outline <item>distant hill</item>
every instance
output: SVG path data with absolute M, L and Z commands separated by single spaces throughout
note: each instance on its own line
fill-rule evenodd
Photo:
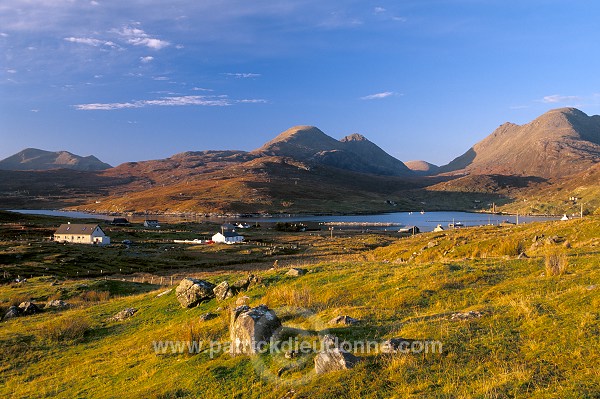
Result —
M 434 175 L 439 173 L 439 166 L 430 163 L 425 161 L 419 160 L 410 161 L 404 162 L 407 167 L 417 174 L 422 175 Z
M 288 157 L 305 162 L 311 162 L 357 172 L 394 176 L 407 176 L 413 174 L 401 161 L 391 156 L 360 134 L 352 134 L 338 141 L 324 133 L 314 126 L 295 126 L 285 131 L 258 149 L 250 153 L 259 156 L 271 156 Z
M 600 161 L 600 116 L 589 116 L 574 108 L 562 108 L 549 111 L 528 124 L 518 125 L 511 123 L 504 123 L 490 135 L 448 164 L 440 168 L 440 172 L 534 176 L 547 178 L 562 177 L 585 171 Z
M 76 155 L 66 151 L 61 151 L 53 152 L 32 148 L 28 148 L 0 161 L 0 170 L 29 171 L 37 170 L 38 171 L 58 169 L 69 169 L 83 171 L 98 171 L 111 168 L 111 165 L 103 162 L 91 155 L 84 157 Z

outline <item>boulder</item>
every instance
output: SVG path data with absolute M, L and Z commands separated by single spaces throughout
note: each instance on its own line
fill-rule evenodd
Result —
M 327 335 L 323 337 L 321 344 L 321 351 L 315 356 L 314 360 L 315 370 L 316 374 L 321 374 L 353 368 L 360 360 L 359 358 L 348 352 L 342 349 L 338 345 L 338 340 L 335 336 Z
M 247 290 L 254 278 L 253 274 L 248 276 L 248 277 L 235 281 L 231 286 L 233 293 L 236 294 L 240 292 L 240 291 L 244 291 Z
M 62 309 L 67 308 L 71 306 L 70 304 L 61 300 L 55 299 L 57 300 L 52 300 L 48 301 L 46 305 L 45 304 L 45 309 L 53 308 L 58 309 Z
M 230 325 L 230 336 L 231 346 L 230 351 L 232 355 L 245 354 L 254 354 L 259 353 L 281 327 L 281 323 L 274 311 L 263 305 L 254 308 L 245 305 L 232 309 Z
M 360 321 L 356 319 L 346 315 L 342 315 L 336 317 L 329 321 L 330 326 L 331 325 L 336 325 L 340 324 L 347 325 L 354 325 L 359 323 Z
M 243 305 L 249 306 L 250 302 L 250 298 L 247 296 L 241 296 L 236 299 L 236 304 L 235 302 L 236 307 L 245 306 Z
M 139 309 L 133 308 L 127 308 L 119 312 L 109 319 L 111 321 L 122 321 L 134 315 L 138 310 Z
M 176 289 L 176 296 L 182 307 L 189 308 L 196 306 L 200 303 L 211 299 L 215 297 L 213 290 L 215 286 L 209 282 L 188 277 L 182 280 Z
M 291 276 L 296 277 L 304 275 L 308 272 L 307 271 L 306 269 L 296 268 L 290 268 L 286 274 L 287 276 Z
M 39 313 L 41 310 L 34 303 L 27 301 L 20 304 L 19 303 L 19 307 L 21 310 L 23 315 L 29 315 Z
M 227 281 L 224 281 L 219 284 L 213 288 L 213 292 L 217 300 L 223 300 L 228 298 L 232 298 L 233 294 Z
M 11 306 L 6 313 L 3 318 L 4 320 L 21 316 L 22 314 L 22 309 L 16 306 Z

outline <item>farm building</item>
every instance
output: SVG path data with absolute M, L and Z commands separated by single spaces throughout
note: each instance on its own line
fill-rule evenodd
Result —
M 69 223 L 67 224 L 63 224 L 58 228 L 54 234 L 54 241 L 61 242 L 65 242 L 85 244 L 102 245 L 106 245 L 110 244 L 110 237 L 107 236 L 98 224 L 73 224 Z
M 113 221 L 109 224 L 113 225 L 118 226 L 129 226 L 132 224 L 125 218 L 113 218 Z
M 145 220 L 143 224 L 144 227 L 151 228 L 160 228 L 160 224 L 158 220 Z
M 217 233 L 212 236 L 212 241 L 216 243 L 223 243 L 230 244 L 242 242 L 245 238 L 235 232 L 224 231 L 226 232 L 221 233 L 221 232 Z

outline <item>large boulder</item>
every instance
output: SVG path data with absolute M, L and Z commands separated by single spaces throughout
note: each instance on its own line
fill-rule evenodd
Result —
M 286 274 L 288 276 L 296 277 L 304 275 L 308 272 L 306 269 L 298 268 L 290 268 Z
M 187 277 L 182 280 L 176 289 L 176 296 L 182 307 L 189 308 L 196 306 L 200 303 L 211 299 L 215 297 L 213 290 L 216 287 L 212 283 L 202 280 Z
M 252 308 L 246 305 L 232 309 L 230 325 L 231 354 L 235 355 L 240 354 L 254 354 L 259 353 L 264 346 L 268 343 L 273 336 L 281 327 L 281 323 L 276 314 L 265 305 L 259 305 L 258 307 Z
M 314 360 L 315 370 L 316 374 L 321 374 L 353 368 L 360 360 L 359 358 L 339 347 L 337 338 L 331 335 L 327 335 L 323 337 L 321 344 L 321 351 L 315 356 Z

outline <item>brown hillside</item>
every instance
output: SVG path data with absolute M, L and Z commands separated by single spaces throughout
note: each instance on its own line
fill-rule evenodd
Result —
M 563 108 L 550 111 L 526 125 L 504 124 L 483 140 L 476 144 L 464 154 L 441 168 L 441 172 L 465 173 L 489 175 L 494 174 L 528 176 L 538 176 L 548 178 L 567 176 L 584 171 L 600 161 L 600 116 L 589 116 L 575 108 Z

